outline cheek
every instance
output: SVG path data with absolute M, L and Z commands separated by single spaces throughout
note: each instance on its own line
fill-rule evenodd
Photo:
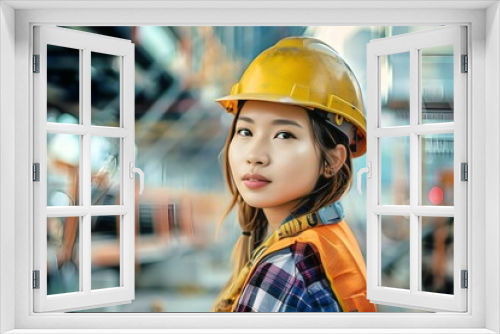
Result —
M 234 176 L 235 169 L 237 168 L 238 154 L 239 150 L 235 146 L 232 141 L 228 148 L 228 161 L 231 171 L 231 172 Z
M 305 168 L 312 173 L 319 173 L 320 169 L 320 153 L 319 149 L 315 147 L 312 143 L 308 143 L 308 145 L 304 145 L 297 148 L 295 160 L 301 162 L 297 165 L 301 165 Z
M 296 147 L 292 153 L 281 157 L 280 161 L 281 169 L 286 172 L 286 178 L 290 180 L 296 180 L 290 184 L 292 185 L 296 182 L 303 187 L 309 185 L 309 188 L 313 189 L 320 175 L 320 154 L 318 149 L 311 145 L 302 145 Z
M 233 146 L 231 143 L 228 148 L 227 157 L 229 165 L 231 168 L 232 170 L 232 167 L 234 159 L 234 151 Z

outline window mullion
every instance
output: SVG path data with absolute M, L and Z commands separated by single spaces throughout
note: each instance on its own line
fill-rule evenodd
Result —
M 91 218 L 90 214 L 86 214 L 83 218 L 81 226 L 82 228 L 82 240 L 80 248 L 81 253 L 82 263 L 80 267 L 83 268 L 80 273 L 83 289 L 81 290 L 85 293 L 90 294 L 91 288 Z
M 46 216 L 47 218 L 52 217 L 81 217 L 85 215 L 90 211 L 90 207 L 80 206 L 50 206 L 46 208 Z
M 379 137 L 377 138 L 388 137 L 394 137 L 407 136 L 411 133 L 411 128 L 408 126 L 398 126 L 394 127 L 388 127 L 384 128 L 380 127 L 372 130 L 374 136 Z
M 90 209 L 83 218 L 82 223 L 82 235 L 81 250 L 82 258 L 81 271 L 83 286 L 83 292 L 90 294 L 91 290 L 91 222 L 92 218 L 90 213 L 91 199 L 91 133 L 90 129 L 91 125 L 91 51 L 86 47 L 83 51 L 83 59 L 81 69 L 82 76 L 81 85 L 81 114 L 82 124 L 86 129 L 86 133 L 83 137 L 82 160 L 81 164 L 83 172 L 82 184 L 83 194 L 83 205 Z
M 89 49 L 83 49 L 83 65 L 81 70 L 82 74 L 81 87 L 81 104 L 82 116 L 81 114 L 82 124 L 86 130 L 83 136 L 82 161 L 81 165 L 83 172 L 82 184 L 83 194 L 83 205 L 90 208 L 91 202 L 91 146 L 91 133 L 90 129 L 91 119 L 91 65 L 90 58 L 91 54 Z
M 419 289 L 419 265 L 420 261 L 419 246 L 419 218 L 411 209 L 418 205 L 419 191 L 420 168 L 421 166 L 419 152 L 419 138 L 415 131 L 418 125 L 419 115 L 419 98 L 420 82 L 419 55 L 417 49 L 413 48 L 410 51 L 410 141 L 410 196 L 410 291 L 415 294 Z
M 95 136 L 99 136 L 111 138 L 121 138 L 125 137 L 130 134 L 129 133 L 130 131 L 126 129 L 120 128 L 107 127 L 99 126 L 92 126 L 91 130 L 91 134 Z
M 90 208 L 90 212 L 92 216 L 98 216 L 121 215 L 126 214 L 130 212 L 130 208 L 123 205 L 98 205 L 96 206 L 91 206 Z
M 373 206 L 371 210 L 374 214 L 381 215 L 409 216 L 411 212 L 412 213 L 422 217 L 454 217 L 455 213 L 455 206 L 421 206 L 412 207 L 408 205 L 376 205 L 378 206 Z
M 46 127 L 47 133 L 60 134 L 82 135 L 86 134 L 88 130 L 88 129 L 83 126 L 78 124 L 74 124 L 58 123 L 47 122 Z M 80 104 L 80 108 L 81 110 L 81 106 Z
M 454 133 L 455 126 L 454 122 L 450 122 L 448 123 L 438 123 L 421 125 L 417 125 L 413 128 L 413 132 L 416 134 L 421 135 L 442 134 L 447 133 Z

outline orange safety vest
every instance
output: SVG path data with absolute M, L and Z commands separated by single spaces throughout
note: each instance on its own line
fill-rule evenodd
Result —
M 335 224 L 321 225 L 303 231 L 295 236 L 288 237 L 278 240 L 259 256 L 250 270 L 236 299 L 238 301 L 247 284 L 259 263 L 266 255 L 285 248 L 295 243 L 305 243 L 313 245 L 319 253 L 322 265 L 332 289 L 340 305 L 343 312 L 377 312 L 376 305 L 369 302 L 366 295 L 366 266 L 357 242 L 354 235 L 346 222 L 343 220 Z M 231 306 L 233 313 L 238 303 L 236 302 Z

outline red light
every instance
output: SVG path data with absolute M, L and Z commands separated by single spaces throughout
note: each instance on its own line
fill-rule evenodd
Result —
M 444 194 L 442 188 L 438 187 L 433 187 L 429 192 L 428 197 L 429 201 L 434 205 L 439 205 L 443 202 Z

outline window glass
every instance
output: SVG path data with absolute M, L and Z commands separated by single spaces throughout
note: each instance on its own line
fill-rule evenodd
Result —
M 93 136 L 91 139 L 91 170 L 92 174 L 91 181 L 91 201 L 92 205 L 119 205 L 121 202 L 120 196 L 121 192 L 120 171 L 121 168 L 120 163 L 121 159 L 120 150 L 121 138 L 111 138 L 107 137 Z
M 386 137 L 380 139 L 381 155 L 380 177 L 381 191 L 381 195 L 380 204 L 385 205 L 409 205 L 410 191 L 410 166 L 409 159 L 410 141 L 408 136 L 402 137 Z
M 47 45 L 47 122 L 74 124 L 80 124 L 80 107 L 79 103 L 80 97 L 80 50 L 52 45 Z
M 93 216 L 91 220 L 91 289 L 95 290 L 116 287 L 120 287 L 120 265 L 121 261 L 120 252 L 121 247 L 120 238 L 121 216 Z
M 47 206 L 75 206 L 80 205 L 79 191 L 80 185 L 80 149 L 81 137 L 77 135 L 63 134 L 55 134 L 47 133 Z
M 453 73 L 454 60 L 453 45 L 442 46 L 420 50 L 421 70 L 421 124 L 452 122 L 454 121 L 454 71 Z
M 381 80 L 380 85 L 381 90 L 380 94 L 381 110 L 381 127 L 400 126 L 406 126 L 410 125 L 410 53 L 407 52 L 388 55 L 379 56 L 380 76 Z
M 422 180 L 422 194 L 421 205 L 444 206 L 454 206 L 454 135 L 452 134 L 445 134 L 425 135 L 421 136 L 422 166 L 421 170 Z
M 381 216 L 381 271 L 381 286 L 403 289 L 410 289 L 410 223 L 409 217 L 399 216 Z
M 47 220 L 47 295 L 53 295 L 65 293 L 81 291 L 80 286 L 80 259 L 79 244 L 80 238 L 79 227 L 80 217 L 49 217 Z
M 116 127 L 120 126 L 121 89 L 120 80 L 121 57 L 94 52 L 91 52 L 91 105 L 92 109 L 91 116 L 91 124 L 101 126 L 111 126 Z
M 453 276 L 454 260 L 454 236 L 453 232 L 454 228 L 454 221 L 453 217 L 421 217 L 422 239 L 422 262 L 421 266 L 422 270 L 422 285 L 421 290 L 424 291 L 454 295 L 454 280 Z

